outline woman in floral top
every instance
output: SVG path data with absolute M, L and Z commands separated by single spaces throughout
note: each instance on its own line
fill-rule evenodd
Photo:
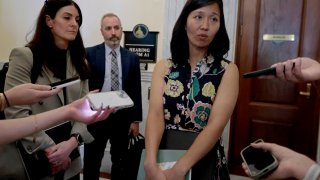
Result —
M 152 79 L 150 105 L 146 128 L 146 158 L 144 163 L 146 179 L 159 180 L 183 180 L 187 172 L 192 168 L 192 180 L 220 179 L 230 179 L 225 155 L 222 143 L 221 136 L 224 129 L 229 120 L 235 106 L 238 94 L 239 73 L 236 65 L 224 59 L 229 49 L 229 39 L 226 31 L 223 10 L 223 5 L 222 0 L 188 0 L 185 5 L 176 23 L 172 34 L 171 49 L 172 59 L 164 60 L 158 62 L 154 70 Z M 186 153 L 177 161 L 173 167 L 167 170 L 161 170 L 157 164 L 157 153 L 159 148 L 174 149 L 187 149 Z

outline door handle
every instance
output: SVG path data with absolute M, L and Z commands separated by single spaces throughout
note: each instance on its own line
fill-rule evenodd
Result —
M 309 99 L 311 94 L 311 83 L 307 83 L 306 86 L 306 91 L 300 91 L 299 94 L 303 96 L 306 96 L 307 99 Z

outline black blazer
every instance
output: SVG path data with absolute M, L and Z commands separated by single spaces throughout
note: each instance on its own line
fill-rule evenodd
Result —
M 142 121 L 142 113 L 141 90 L 141 82 L 140 65 L 139 56 L 135 54 L 124 48 L 120 47 L 121 58 L 122 76 L 122 89 L 130 96 L 134 103 L 133 107 L 121 110 L 115 114 L 121 114 L 122 118 L 126 118 L 129 122 L 138 121 Z M 89 91 L 97 89 L 101 90 L 104 82 L 105 70 L 105 44 L 103 43 L 98 45 L 91 47 L 86 48 L 87 59 L 89 63 L 91 70 L 91 74 L 89 80 Z

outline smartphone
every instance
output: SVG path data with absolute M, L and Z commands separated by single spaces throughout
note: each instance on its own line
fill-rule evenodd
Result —
M 55 82 L 50 84 L 51 88 L 51 89 L 60 88 L 61 88 L 72 85 L 72 84 L 79 83 L 80 81 L 80 80 L 79 76 L 74 76 L 76 77 L 69 78 L 61 81 Z
M 102 108 L 108 108 L 106 107 L 114 108 L 117 110 L 125 108 L 131 107 L 135 104 L 134 103 L 130 97 L 129 97 L 125 91 L 121 90 L 117 91 L 112 91 L 96 93 L 92 93 L 87 95 L 87 99 L 89 100 L 91 108 L 94 110 L 96 110 Z
M 254 71 L 247 73 L 243 74 L 243 77 L 246 78 L 250 78 L 257 77 L 263 75 L 274 75 L 275 77 L 276 73 L 276 69 L 275 67 L 271 67 L 269 68 L 263 69 L 255 71 Z
M 253 148 L 250 144 L 249 146 L 248 146 L 241 150 L 241 156 L 244 162 L 247 166 L 249 170 L 251 178 L 258 179 L 265 177 L 273 172 L 278 166 L 278 162 L 276 158 L 269 152 L 262 149 Z M 257 140 L 253 143 L 263 142 L 262 138 Z

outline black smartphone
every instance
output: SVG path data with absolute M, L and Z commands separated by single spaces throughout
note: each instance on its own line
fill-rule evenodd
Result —
M 50 85 L 52 88 L 53 89 L 57 88 L 61 88 L 77 83 L 81 82 L 80 81 L 80 80 L 79 76 L 75 76 L 75 77 L 70 78 L 56 82 L 50 84 Z
M 250 78 L 257 77 L 263 75 L 276 75 L 276 68 L 274 67 L 269 67 L 271 68 L 267 68 L 255 71 L 250 72 L 243 74 L 243 77 L 246 78 Z
M 278 166 L 278 162 L 276 158 L 269 152 L 262 149 L 253 148 L 250 144 L 242 150 L 240 154 L 244 162 L 247 166 L 249 170 L 251 178 L 258 179 L 265 177 L 274 171 Z M 254 143 L 263 142 L 263 139 L 259 139 Z

